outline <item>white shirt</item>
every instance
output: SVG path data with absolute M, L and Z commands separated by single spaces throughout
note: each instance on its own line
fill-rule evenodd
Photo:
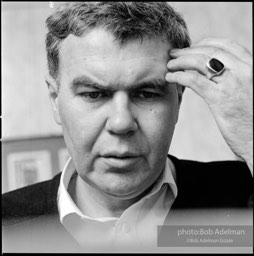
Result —
M 157 247 L 157 226 L 162 225 L 177 195 L 177 188 L 175 180 L 175 172 L 173 163 L 167 157 L 165 168 L 153 186 L 149 193 L 125 210 L 119 218 L 114 217 L 96 218 L 87 215 L 80 210 L 73 200 L 68 191 L 68 186 L 71 179 L 76 177 L 76 173 L 75 168 L 70 157 L 62 171 L 58 193 L 58 207 L 61 223 L 84 249 L 87 248 L 98 251 L 108 249 L 111 251 L 114 249 L 122 249 L 135 248 L 142 248 L 146 246 Z

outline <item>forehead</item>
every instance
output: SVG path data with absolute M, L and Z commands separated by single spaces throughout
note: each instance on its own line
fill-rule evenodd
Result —
M 92 30 L 80 38 L 73 35 L 68 36 L 63 42 L 60 49 L 60 69 L 61 77 L 67 79 L 72 77 L 81 75 L 85 73 L 96 78 L 101 80 L 120 79 L 121 77 L 125 77 L 125 81 L 131 78 L 136 79 L 149 74 L 155 76 L 163 76 L 166 72 L 166 64 L 169 59 L 168 51 L 172 48 L 170 44 L 161 38 L 148 38 L 131 40 L 122 45 L 117 41 L 112 33 L 101 28 L 97 28 Z

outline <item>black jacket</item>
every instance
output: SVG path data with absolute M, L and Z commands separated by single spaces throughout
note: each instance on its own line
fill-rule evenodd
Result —
M 2 199 L 2 217 L 3 233 L 4 237 L 3 242 L 3 251 L 9 251 L 11 246 L 12 250 L 20 252 L 23 247 L 26 252 L 28 246 L 30 251 L 47 252 L 66 252 L 67 249 L 73 252 L 81 250 L 76 243 L 62 226 L 59 220 L 57 205 L 57 193 L 59 185 L 61 173 L 59 173 L 53 179 L 35 184 L 13 191 L 3 194 Z M 253 179 L 247 166 L 244 162 L 236 161 L 225 161 L 204 163 L 195 161 L 185 160 L 180 160 L 170 155 L 169 156 L 175 166 L 178 195 L 172 206 L 165 223 L 172 223 L 174 213 L 179 216 L 179 211 L 185 212 L 202 209 L 226 209 L 251 208 L 253 204 L 253 195 L 252 188 Z M 55 236 L 47 236 L 48 232 L 52 234 L 56 232 Z M 39 235 L 40 239 L 36 239 Z

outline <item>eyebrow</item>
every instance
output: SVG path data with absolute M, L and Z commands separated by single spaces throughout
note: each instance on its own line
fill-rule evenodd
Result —
M 106 86 L 93 81 L 93 80 L 88 77 L 84 75 L 72 79 L 74 80 L 71 83 L 73 91 L 74 90 L 80 88 L 84 88 L 84 87 L 93 89 L 97 90 L 110 91 L 115 91 L 114 86 L 108 85 L 110 86 Z M 153 79 L 151 80 L 143 81 L 132 85 L 126 90 L 136 90 L 149 89 L 147 88 L 153 89 L 157 89 L 165 93 L 168 87 L 168 82 L 164 79 Z

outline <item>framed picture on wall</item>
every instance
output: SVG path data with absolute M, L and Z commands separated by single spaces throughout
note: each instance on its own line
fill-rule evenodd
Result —
M 41 151 L 21 152 L 10 153 L 7 158 L 8 174 L 8 182 L 9 190 L 13 190 L 32 184 L 52 178 L 51 162 L 50 153 L 45 150 Z

